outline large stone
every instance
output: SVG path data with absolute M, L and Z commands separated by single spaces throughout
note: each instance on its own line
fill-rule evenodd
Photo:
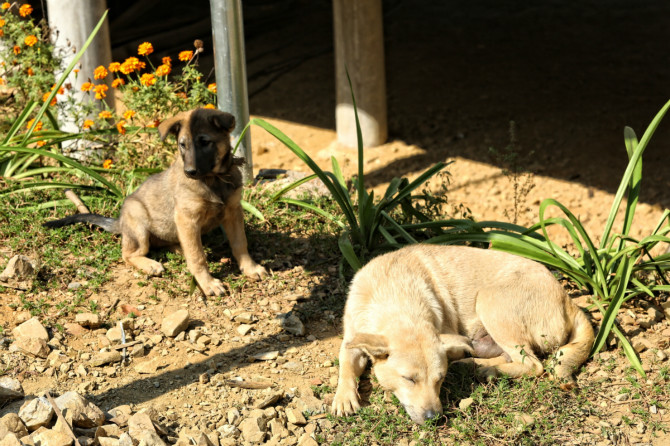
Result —
M 119 438 L 111 437 L 97 437 L 96 439 L 99 445 L 102 446 L 120 446 L 120 442 Z
M 0 403 L 16 399 L 23 398 L 24 396 L 24 391 L 19 380 L 8 376 L 0 376 Z
M 29 434 L 28 430 L 23 422 L 17 414 L 13 413 L 9 413 L 0 418 L 0 439 L 6 437 L 9 433 L 16 434 L 17 438 L 21 438 Z
M 49 340 L 49 336 L 47 331 L 44 327 L 40 322 L 38 318 L 34 317 L 19 325 L 12 330 L 13 335 L 16 339 L 23 338 L 32 338 L 43 339 L 45 342 Z
M 40 427 L 48 425 L 54 415 L 53 408 L 45 398 L 35 398 L 24 403 L 21 407 L 18 413 L 19 416 L 29 431 L 34 431 Z
M 168 366 L 168 360 L 163 357 L 158 356 L 149 360 L 139 363 L 134 367 L 135 371 L 141 374 L 152 374 L 156 373 L 158 369 Z
M 48 355 L 50 351 L 49 347 L 46 341 L 42 339 L 36 338 L 21 337 L 16 340 L 13 345 L 16 348 L 20 351 L 29 355 L 40 358 L 45 359 Z
M 55 399 L 56 406 L 62 411 L 67 410 L 72 419 L 74 426 L 84 428 L 94 428 L 100 426 L 104 423 L 105 419 L 104 413 L 95 405 L 87 400 L 77 393 L 71 391 L 66 393 Z
M 185 330 L 188 326 L 189 322 L 189 315 L 188 310 L 179 310 L 169 315 L 163 319 L 161 326 L 161 332 L 166 336 L 170 337 L 174 337 Z
M 33 438 L 35 445 L 44 446 L 69 446 L 73 444 L 73 440 L 71 436 L 62 432 L 57 431 L 49 429 L 46 429 L 34 435 Z

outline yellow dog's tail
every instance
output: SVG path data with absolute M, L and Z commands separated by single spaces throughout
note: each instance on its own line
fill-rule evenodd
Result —
M 587 359 L 594 341 L 594 334 L 593 329 L 587 317 L 579 307 L 570 301 L 569 304 L 568 317 L 572 319 L 572 329 L 568 343 L 558 349 L 555 355 L 556 363 L 554 370 L 554 374 L 556 378 L 566 380 L 573 382 L 572 376 L 576 371 Z

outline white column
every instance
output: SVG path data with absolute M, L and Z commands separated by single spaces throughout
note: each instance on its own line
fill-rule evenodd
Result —
M 69 64 L 86 41 L 107 8 L 106 0 L 47 0 L 47 5 L 49 24 L 53 31 L 53 38 L 56 49 L 63 58 L 63 69 Z M 109 85 L 109 76 L 104 80 L 94 80 L 94 69 L 101 65 L 108 67 L 111 62 L 111 47 L 108 21 L 106 20 L 96 36 L 80 60 L 80 70 L 78 74 L 71 72 L 66 82 L 73 86 L 64 93 L 74 99 L 75 104 L 90 101 L 95 101 L 94 96 L 81 91 L 81 85 L 90 80 L 96 84 L 105 82 Z M 73 116 L 59 114 L 59 121 L 62 130 L 73 132 L 80 131 L 79 123 L 74 122 Z M 106 101 L 112 108 L 114 103 L 114 96 L 111 87 L 107 93 Z M 56 73 L 57 78 L 61 73 Z
M 357 141 L 355 121 L 350 89 L 346 73 L 350 76 L 356 100 L 364 146 L 371 147 L 383 144 L 387 138 L 387 113 L 382 6 L 381 0 L 333 0 L 336 80 L 336 129 L 339 143 L 355 148 Z

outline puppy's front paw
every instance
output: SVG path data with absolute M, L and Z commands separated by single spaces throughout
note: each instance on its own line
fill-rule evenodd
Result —
M 262 266 L 252 261 L 240 267 L 241 270 L 244 275 L 252 279 L 257 280 L 261 279 L 267 276 L 268 274 L 267 270 Z
M 341 416 L 352 415 L 360 409 L 360 404 L 358 395 L 356 389 L 345 389 L 340 386 L 338 388 L 331 407 L 332 414 L 336 416 Z
M 152 276 L 160 276 L 164 271 L 163 265 L 159 262 L 148 259 L 148 261 L 143 265 L 142 269 L 147 275 Z
M 203 283 L 199 283 L 200 286 L 203 292 L 206 296 L 223 296 L 226 290 L 223 284 L 220 280 L 214 278 L 210 278 L 207 282 Z

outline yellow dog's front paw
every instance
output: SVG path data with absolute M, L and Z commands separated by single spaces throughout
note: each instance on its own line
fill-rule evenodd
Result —
M 221 296 L 225 294 L 226 289 L 221 281 L 217 279 L 212 278 L 204 283 L 199 283 L 202 291 L 206 296 Z
M 349 390 L 338 389 L 334 398 L 331 408 L 332 414 L 336 416 L 346 416 L 355 414 L 360 408 L 360 404 L 358 395 L 355 389 Z

